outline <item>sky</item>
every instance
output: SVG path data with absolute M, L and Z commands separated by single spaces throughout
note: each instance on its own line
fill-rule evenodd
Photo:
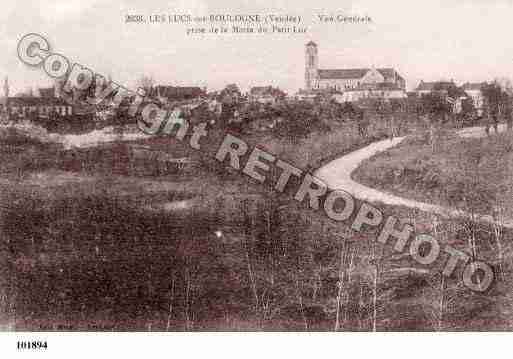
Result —
M 245 91 L 251 86 L 274 85 L 292 93 L 304 86 L 304 46 L 310 39 L 318 43 L 320 68 L 395 67 L 405 78 L 409 89 L 414 88 L 419 81 L 454 80 L 459 83 L 485 81 L 500 77 L 513 78 L 513 45 L 507 36 L 513 32 L 513 0 L 431 0 L 427 1 L 339 0 L 291 1 L 277 0 L 151 0 L 49 0 L 45 1 L 21 0 L 3 0 L 0 16 L 0 44 L 3 49 L 0 59 L 0 77 L 9 76 L 11 95 L 30 87 L 44 86 L 52 83 L 41 68 L 29 68 L 17 58 L 16 49 L 19 38 L 28 33 L 39 33 L 49 40 L 52 50 L 105 76 L 110 75 L 115 82 L 133 88 L 142 75 L 152 76 L 158 84 L 182 86 L 205 86 L 210 90 L 216 90 L 235 82 Z M 198 15 L 217 14 L 269 14 L 303 16 L 302 26 L 307 27 L 307 34 L 270 34 L 186 35 L 186 25 L 125 23 L 126 14 L 176 14 Z M 322 24 L 317 19 L 318 14 L 369 15 L 373 21 L 368 24 Z

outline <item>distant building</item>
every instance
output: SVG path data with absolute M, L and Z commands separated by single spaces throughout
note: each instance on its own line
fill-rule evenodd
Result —
M 286 93 L 279 89 L 280 88 L 275 88 L 271 86 L 261 86 L 259 87 L 251 87 L 249 94 L 249 100 L 254 102 L 265 103 L 269 103 L 273 104 L 284 99 L 286 97 Z
M 406 84 L 404 79 L 394 68 L 357 68 L 335 69 L 319 69 L 318 47 L 314 42 L 310 41 L 306 46 L 305 57 L 305 90 L 326 89 L 331 89 L 343 92 L 358 89 L 364 85 L 377 87 L 381 84 L 386 84 L 395 89 L 405 90 Z
M 206 91 L 199 87 L 184 87 L 170 86 L 158 85 L 153 88 L 150 93 L 150 96 L 158 98 L 162 101 L 165 102 L 191 100 L 199 98 L 206 97 Z
M 434 92 L 434 91 L 447 94 L 448 90 L 451 88 L 455 88 L 456 84 L 452 81 L 442 81 L 428 82 L 424 82 L 422 79 L 414 92 L 419 96 L 425 95 Z
M 415 88 L 414 93 L 418 96 L 420 96 L 428 94 L 432 92 L 435 86 L 436 82 L 425 82 L 422 80 L 421 80 L 418 86 Z
M 37 94 L 39 97 L 48 98 L 52 98 L 57 97 L 55 87 L 50 87 L 48 88 L 38 88 L 37 90 Z
M 217 93 L 216 99 L 221 102 L 227 104 L 229 103 L 233 104 L 233 103 L 241 101 L 243 97 L 241 92 L 237 84 L 231 83 L 233 84 L 229 84 L 223 89 Z
M 7 100 L 7 110 L 10 115 L 27 118 L 33 114 L 39 117 L 50 117 L 50 115 L 55 114 L 62 116 L 69 116 L 73 115 L 73 107 L 62 99 L 53 97 L 45 98 L 47 97 L 9 97 Z
M 356 88 L 344 91 L 342 94 L 337 94 L 332 97 L 337 101 L 341 103 L 346 102 L 355 102 L 364 99 L 376 98 L 385 99 L 402 99 L 408 97 L 404 89 L 395 86 L 395 85 L 387 83 L 381 83 L 376 85 L 372 84 L 362 84 Z
M 296 100 L 312 102 L 319 96 L 319 93 L 315 91 L 309 91 L 301 89 L 294 95 L 294 97 Z
M 458 87 L 453 80 L 447 81 L 425 82 L 421 80 L 414 92 L 417 97 L 421 97 L 432 93 L 440 95 L 452 106 L 453 113 L 460 113 L 463 109 L 463 101 L 469 97 L 468 93 L 467 93 L 463 87 Z
M 19 96 L 9 97 L 10 92 L 8 78 L 6 77 L 4 81 L 4 95 L 3 100 L 0 104 L 0 113 L 5 113 L 9 116 L 15 116 L 23 118 L 27 118 L 31 116 L 42 117 L 48 117 L 52 114 L 57 114 L 63 116 L 69 116 L 73 114 L 73 107 L 63 100 L 55 97 L 55 93 L 52 94 L 50 91 L 43 91 L 45 97 L 23 96 Z

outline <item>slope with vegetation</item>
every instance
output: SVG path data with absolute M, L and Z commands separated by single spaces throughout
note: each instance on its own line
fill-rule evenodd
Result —
M 391 249 L 375 243 L 377 230 L 354 233 L 346 223 L 337 224 L 291 200 L 294 186 L 279 196 L 267 186 L 257 184 L 217 163 L 211 156 L 227 131 L 213 129 L 199 153 L 169 137 L 158 137 L 131 142 L 121 141 L 83 149 L 68 149 L 15 132 L 1 136 L 0 228 L 1 296 L 2 324 L 12 324 L 16 329 L 123 330 L 419 330 L 506 328 L 510 327 L 509 316 L 499 314 L 509 307 L 496 305 L 508 287 L 494 287 L 494 295 L 469 293 L 461 284 L 458 277 L 443 279 L 434 271 L 396 269 L 416 267 L 409 259 L 396 256 Z M 328 123 L 331 133 L 321 128 L 296 136 L 276 136 L 273 131 L 235 132 L 252 146 L 260 145 L 280 158 L 302 168 L 315 168 L 327 159 L 357 148 L 386 133 L 382 123 L 371 123 L 368 139 L 360 137 L 354 121 Z M 134 156 L 133 146 L 144 146 L 177 157 L 188 157 L 200 166 L 187 170 L 164 166 L 152 157 L 147 160 Z M 454 235 L 443 240 L 458 242 L 463 232 L 446 224 L 434 224 L 429 215 L 400 208 L 385 208 L 386 212 L 416 223 L 419 227 L 452 230 Z M 494 258 L 489 245 L 482 243 L 477 246 L 482 256 Z M 193 204 L 180 209 L 169 205 L 183 201 Z M 465 243 L 453 243 L 457 247 L 465 247 Z

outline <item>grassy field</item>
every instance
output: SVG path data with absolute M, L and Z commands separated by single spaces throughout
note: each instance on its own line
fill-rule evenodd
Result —
M 513 206 L 511 181 L 513 177 L 513 134 L 507 133 L 480 139 L 467 139 L 458 137 L 451 133 L 446 133 L 440 140 L 435 150 L 421 136 L 412 136 L 396 147 L 375 156 L 364 162 L 353 175 L 354 179 L 375 188 L 403 196 L 426 202 L 461 208 L 472 205 L 477 210 L 483 213 L 490 213 L 493 207 L 500 204 L 506 211 L 509 216 L 513 216 Z

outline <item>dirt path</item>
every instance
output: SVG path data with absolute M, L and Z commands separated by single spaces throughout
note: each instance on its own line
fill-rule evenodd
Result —
M 69 148 L 76 147 L 80 148 L 93 147 L 103 143 L 118 141 L 131 141 L 148 138 L 151 137 L 141 132 L 125 133 L 122 135 L 114 133 L 111 129 L 104 129 L 100 130 L 95 130 L 86 134 L 76 135 L 66 134 L 68 135 L 61 135 L 59 139 L 65 148 Z
M 351 177 L 352 172 L 365 160 L 377 154 L 397 145 L 405 139 L 405 137 L 399 137 L 392 140 L 388 139 L 372 143 L 372 144 L 330 162 L 316 171 L 314 175 L 327 184 L 330 189 L 338 189 L 343 190 L 355 197 L 359 199 L 371 202 L 380 202 L 387 205 L 401 205 L 406 207 L 419 209 L 426 212 L 435 213 L 445 216 L 464 216 L 465 214 L 456 210 L 436 205 L 405 198 L 377 190 L 354 181 Z M 461 137 L 474 138 L 484 137 L 486 134 L 483 127 L 473 127 L 457 131 Z M 486 222 L 493 222 L 491 216 L 482 215 L 481 219 Z M 513 228 L 513 219 L 506 220 L 505 226 L 509 228 Z M 506 130 L 505 124 L 498 127 L 500 133 Z

